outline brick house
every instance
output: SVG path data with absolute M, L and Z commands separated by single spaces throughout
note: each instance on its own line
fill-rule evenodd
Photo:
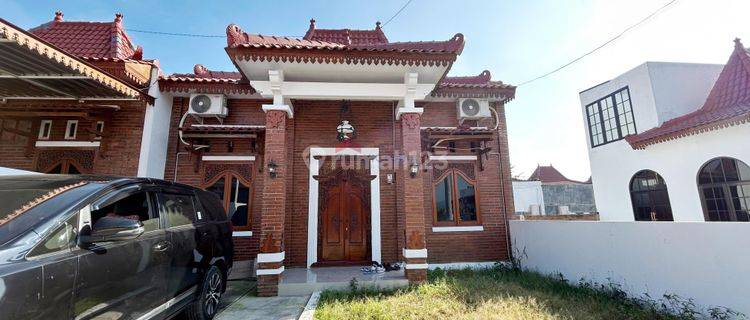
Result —
M 427 268 L 462 263 L 489 263 L 510 258 L 506 218 L 514 213 L 504 106 L 515 97 L 515 87 L 492 79 L 489 70 L 475 76 L 455 77 L 446 76 L 465 46 L 461 33 L 442 41 L 390 42 L 378 23 L 372 30 L 319 29 L 312 19 L 303 39 L 252 34 L 233 24 L 227 26 L 227 53 L 237 69 L 229 71 L 214 71 L 197 64 L 192 73 L 165 75 L 150 83 L 148 93 L 154 100 L 145 102 L 131 123 L 144 129 L 130 131 L 130 148 L 140 148 L 138 162 L 118 174 L 156 177 L 206 188 L 222 198 L 233 222 L 236 248 L 236 268 L 256 266 L 260 295 L 277 295 L 279 282 L 286 269 L 405 261 L 406 277 L 414 283 L 425 279 Z M 0 162 L 0 166 L 36 169 L 30 157 L 16 163 Z M 94 167 L 93 173 L 110 173 Z M 127 158 L 135 160 L 134 151 Z
M 122 27 L 122 15 L 117 14 L 112 22 L 66 22 L 61 12 L 57 12 L 53 21 L 25 31 L 0 18 L 0 55 L 4 58 L 0 64 L 0 166 L 50 173 L 91 173 L 130 176 L 138 174 L 139 160 L 131 156 L 140 152 L 145 109 L 155 101 L 143 87 L 158 76 L 158 65 L 153 60 L 143 60 L 141 48 L 133 45 Z

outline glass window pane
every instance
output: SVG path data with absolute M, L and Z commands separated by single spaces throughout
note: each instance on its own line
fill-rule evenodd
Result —
M 78 218 L 78 214 L 75 214 L 56 230 L 45 239 L 41 244 L 34 248 L 30 255 L 34 256 L 66 250 L 72 247 L 77 234 Z
M 159 215 L 150 209 L 148 193 L 144 192 L 140 192 L 135 194 L 130 195 L 107 206 L 98 210 L 92 212 L 92 226 L 96 230 L 96 222 L 104 216 L 117 217 L 141 221 L 143 223 L 145 231 L 152 231 L 160 228 Z
M 460 217 L 461 221 L 477 221 L 476 203 L 475 190 L 474 186 L 471 184 L 460 175 L 456 175 L 457 181 L 457 191 L 458 201 L 460 213 Z
M 738 170 L 736 164 L 736 160 L 727 158 L 723 158 L 722 161 L 722 166 L 724 173 L 724 174 L 726 181 L 731 182 L 738 181 L 739 173 L 738 175 Z
M 635 174 L 630 187 L 631 193 L 631 198 L 636 221 L 650 221 L 654 220 L 661 221 L 673 221 L 667 187 L 662 177 L 653 171 L 647 170 L 643 170 Z
M 175 194 L 159 194 L 159 203 L 160 209 L 169 222 L 169 225 L 173 227 L 191 224 L 195 221 L 196 217 L 194 205 L 192 200 L 192 196 Z
M 73 164 L 71 163 L 69 163 L 67 173 L 70 174 L 81 174 L 80 170 Z
M 743 181 L 750 181 L 750 166 L 749 166 L 743 162 L 738 160 L 737 163 L 738 171 L 739 175 L 739 179 Z
M 234 227 L 248 227 L 250 222 L 249 213 L 249 201 L 250 191 L 249 187 L 241 183 L 236 177 L 232 177 L 231 186 L 230 209 L 230 218 Z
M 206 187 L 206 191 L 211 192 L 217 195 L 220 199 L 224 200 L 225 180 L 223 177 L 218 180 L 212 185 L 207 188 Z
M 454 221 L 452 189 L 453 173 L 446 175 L 446 177 L 435 186 L 435 198 L 437 218 L 437 222 L 450 221 Z
M 48 171 L 47 172 L 47 173 L 54 174 L 60 174 L 62 171 L 62 164 L 58 164 Z

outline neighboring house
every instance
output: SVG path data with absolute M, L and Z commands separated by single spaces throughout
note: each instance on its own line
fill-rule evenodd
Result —
M 506 217 L 514 213 L 504 106 L 515 97 L 515 87 L 492 79 L 489 70 L 475 76 L 446 77 L 465 45 L 461 33 L 442 41 L 390 42 L 378 23 L 373 30 L 318 29 L 313 19 L 303 39 L 245 33 L 234 23 L 227 28 L 227 48 L 216 52 L 217 58 L 228 54 L 237 70 L 213 71 L 197 64 L 192 72 L 159 77 L 156 62 L 144 60 L 123 30 L 120 14 L 114 23 L 64 22 L 60 13 L 53 21 L 31 31 L 61 53 L 83 65 L 90 65 L 107 78 L 103 86 L 119 83 L 131 89 L 133 80 L 149 92 L 134 91 L 133 97 L 82 103 L 74 99 L 47 100 L 45 95 L 34 97 L 35 112 L 23 113 L 30 100 L 0 104 L 2 110 L 13 104 L 22 108 L 0 117 L 4 121 L 16 121 L 10 115 L 27 116 L 26 129 L 11 129 L 27 138 L 1 145 L 0 165 L 37 171 L 98 173 L 157 177 L 205 188 L 221 197 L 235 227 L 236 270 L 257 263 L 259 295 L 275 295 L 285 268 L 405 261 L 406 277 L 415 282 L 425 280 L 427 267 L 458 263 L 485 263 L 510 259 Z M 141 64 L 150 66 L 151 78 L 131 75 Z M 104 120 L 103 129 L 98 126 L 99 113 Z M 0 89 L 0 99 L 9 95 Z M 74 130 L 69 123 L 78 120 Z
M 157 81 L 159 64 L 153 60 L 143 60 L 141 47 L 135 46 L 125 31 L 120 13 L 111 22 L 65 22 L 62 13 L 58 11 L 52 21 L 27 31 L 21 29 L 0 18 L 0 158 L 0 166 L 47 173 L 89 173 L 130 176 L 136 176 L 147 164 L 139 161 L 137 155 L 145 151 L 141 142 L 144 136 L 149 138 L 145 115 L 152 109 L 155 96 L 149 96 L 149 84 Z
M 513 181 L 515 206 L 517 214 L 541 215 L 594 213 L 597 211 L 594 199 L 591 181 L 583 182 L 569 179 L 551 165 L 549 166 L 538 166 L 526 181 Z
M 748 221 L 748 208 L 750 204 L 750 74 L 750 52 L 736 39 L 734 49 L 726 65 L 647 62 L 611 80 L 581 92 L 580 97 L 584 117 L 595 195 L 602 220 L 617 221 Z

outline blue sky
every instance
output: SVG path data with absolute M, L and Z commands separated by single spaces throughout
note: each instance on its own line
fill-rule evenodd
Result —
M 539 164 L 552 164 L 571 178 L 585 180 L 589 175 L 586 140 L 578 94 L 582 90 L 616 76 L 646 61 L 725 63 L 733 47 L 732 38 L 746 38 L 745 45 L 750 47 L 750 22 L 747 18 L 750 0 L 679 0 L 658 16 L 597 53 L 549 77 L 518 88 L 516 99 L 507 106 L 511 159 L 517 174 L 528 175 Z M 390 41 L 429 40 L 445 40 L 460 32 L 466 36 L 466 47 L 452 70 L 451 75 L 475 75 L 486 69 L 491 71 L 494 79 L 515 85 L 544 73 L 595 47 L 664 4 L 668 0 L 630 0 L 444 1 L 414 0 L 399 16 L 383 29 Z M 0 17 L 28 29 L 51 20 L 56 10 L 63 10 L 65 20 L 112 21 L 116 12 L 123 12 L 125 28 L 173 32 L 223 35 L 228 23 L 238 23 L 245 31 L 264 34 L 302 36 L 308 27 L 310 18 L 315 17 L 318 28 L 373 28 L 376 20 L 386 21 L 404 4 L 404 0 L 360 1 L 120 1 L 18 1 L 0 0 Z M 223 49 L 226 44 L 225 39 L 175 37 L 129 32 L 134 41 L 144 47 L 144 57 L 159 59 L 166 73 L 191 72 L 194 64 L 201 63 L 214 70 L 234 70 Z

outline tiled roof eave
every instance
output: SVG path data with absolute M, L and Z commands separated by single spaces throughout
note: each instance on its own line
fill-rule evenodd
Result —
M 166 92 L 187 93 L 191 92 L 212 93 L 237 94 L 253 94 L 257 92 L 249 83 L 239 83 L 238 80 L 228 79 L 203 79 L 200 81 L 196 79 L 174 78 L 161 78 L 159 81 L 159 88 L 161 92 Z
M 633 149 L 638 150 L 645 150 L 648 146 L 702 133 L 743 124 L 750 123 L 750 113 L 746 113 L 740 115 L 694 127 L 686 128 L 677 131 L 643 139 L 638 139 L 638 135 L 626 137 L 626 141 L 630 144 Z
M 87 62 L 83 59 L 72 56 L 32 34 L 27 32 L 0 18 L 0 38 L 4 38 L 17 44 L 39 55 L 55 61 L 73 70 L 89 77 L 101 84 L 124 95 L 149 102 L 153 102 L 154 98 L 145 93 L 133 86 L 119 80 Z
M 441 85 L 431 93 L 432 97 L 464 98 L 505 98 L 504 101 L 514 100 L 516 88 L 512 86 L 488 88 L 478 87 L 459 87 L 443 86 Z
M 458 54 L 449 52 L 421 52 L 386 50 L 365 50 L 308 48 L 256 47 L 252 46 L 248 47 L 229 47 L 225 49 L 232 59 L 248 61 L 262 61 L 331 64 L 392 65 L 443 66 L 448 66 L 456 60 Z

